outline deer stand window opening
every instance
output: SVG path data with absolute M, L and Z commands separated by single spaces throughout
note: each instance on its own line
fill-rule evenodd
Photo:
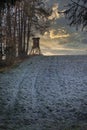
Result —
M 39 42 L 40 38 L 32 38 L 33 42 L 32 49 L 31 47 L 30 55 L 40 54 L 39 55 L 41 54 L 40 46 Z

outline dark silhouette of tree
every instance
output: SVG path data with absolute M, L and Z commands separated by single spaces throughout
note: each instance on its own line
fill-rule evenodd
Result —
M 76 26 L 76 28 L 77 30 L 80 25 L 83 31 L 83 29 L 86 30 L 87 30 L 87 0 L 71 0 L 71 1 L 66 7 L 68 8 L 66 10 L 61 13 L 64 13 L 66 17 L 69 21 L 69 25 L 72 26 Z

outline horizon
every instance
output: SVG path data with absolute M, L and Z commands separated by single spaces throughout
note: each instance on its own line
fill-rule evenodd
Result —
M 65 1 L 64 0 L 60 1 L 61 0 L 57 0 L 51 1 L 53 0 L 48 0 L 48 2 L 52 7 L 54 11 L 54 12 L 51 17 L 54 17 L 55 19 L 55 21 L 51 27 L 50 26 L 49 32 L 44 32 L 46 33 L 42 36 L 39 37 L 41 37 L 40 41 L 42 52 L 47 54 L 54 54 L 55 56 L 55 53 L 59 55 L 60 53 L 61 55 L 63 51 L 63 55 L 69 54 L 69 53 L 73 55 L 76 54 L 87 54 L 87 38 L 86 33 L 85 31 L 81 31 L 81 27 L 80 26 L 78 32 L 75 27 L 70 27 L 68 24 L 67 26 L 68 22 L 63 15 L 59 15 L 58 13 L 58 9 L 60 12 L 60 10 L 64 10 L 64 6 L 69 2 L 69 0 Z M 46 48 L 47 46 L 47 50 Z M 61 49 L 61 53 L 60 51 Z M 49 52 L 46 52 L 47 51 Z

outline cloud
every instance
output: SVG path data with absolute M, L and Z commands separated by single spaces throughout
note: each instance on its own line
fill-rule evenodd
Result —
M 70 34 L 66 32 L 67 31 L 63 28 L 61 28 L 55 29 L 57 28 L 53 28 L 48 31 L 50 32 L 45 32 L 44 37 L 45 35 L 45 38 L 49 39 L 47 38 L 53 39 L 57 39 L 57 40 L 70 37 Z
M 87 38 L 86 34 L 87 35 L 85 32 L 78 31 L 77 32 L 75 27 L 71 27 L 68 25 L 68 21 L 65 18 L 65 17 L 58 14 L 58 10 L 61 11 L 59 10 L 64 10 L 64 5 L 66 5 L 71 1 L 69 0 L 49 0 L 50 6 L 54 8 L 51 9 L 53 9 L 53 13 L 51 17 L 50 16 L 51 20 L 53 17 L 54 19 L 55 20 L 53 24 L 50 28 L 49 32 L 45 32 L 45 36 L 44 34 L 42 41 L 43 39 L 43 43 L 47 45 L 49 50 L 49 45 L 46 44 L 50 44 L 50 47 L 52 44 L 52 47 L 51 48 L 55 46 L 55 51 L 57 47 L 58 44 L 58 48 L 61 47 L 65 48 L 65 49 L 69 48 L 70 49 L 80 49 L 87 50 L 86 47 L 87 49 L 87 43 L 86 36 Z
M 52 9 L 52 15 L 48 18 L 51 19 L 56 19 L 60 17 L 60 16 L 58 12 L 58 3 L 54 3 Z
M 50 30 L 50 38 L 52 39 L 61 38 L 65 38 L 69 37 L 69 34 L 65 34 L 65 30 L 59 30 L 59 33 L 58 31 L 53 29 L 54 30 Z
M 83 39 L 80 41 L 84 44 L 87 44 L 87 39 Z

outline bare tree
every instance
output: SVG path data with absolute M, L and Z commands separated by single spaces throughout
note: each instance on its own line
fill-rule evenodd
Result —
M 77 30 L 80 25 L 82 27 L 80 28 L 87 30 L 87 0 L 71 0 L 71 1 L 66 7 L 65 11 L 61 12 L 64 13 L 66 17 L 69 21 L 69 25 L 72 26 L 74 26 L 72 25 L 76 26 Z
M 36 34 L 34 33 L 39 33 L 43 34 L 48 28 L 50 25 L 50 20 L 47 18 L 49 17 L 51 13 L 51 9 L 49 9 L 46 5 L 46 3 L 42 0 L 24 0 L 26 1 L 22 1 L 19 3 L 19 7 L 21 4 L 21 20 L 20 24 L 21 22 L 20 30 L 21 28 L 20 35 L 21 33 L 20 38 L 21 41 L 19 43 L 19 55 L 26 55 L 28 54 L 29 46 L 29 41 L 31 36 L 34 35 Z

